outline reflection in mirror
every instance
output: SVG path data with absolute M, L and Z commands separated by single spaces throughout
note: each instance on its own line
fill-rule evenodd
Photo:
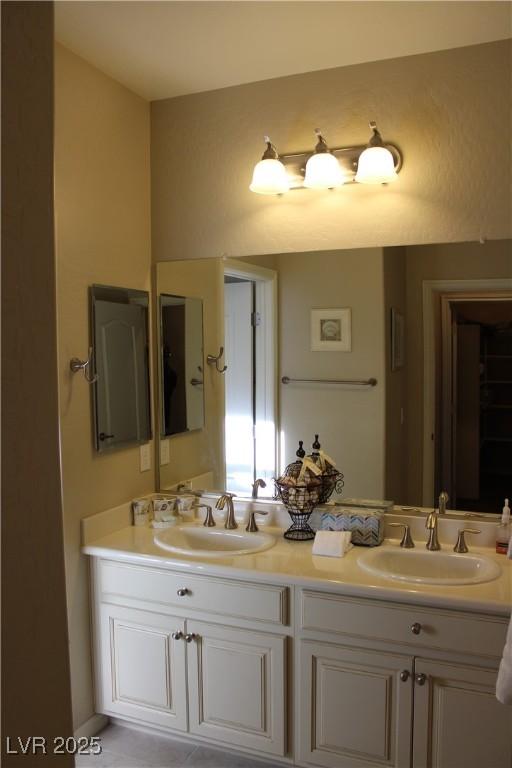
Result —
M 97 378 L 94 388 L 94 429 L 96 450 L 100 452 L 134 443 L 147 442 L 151 437 L 148 329 L 148 310 L 149 296 L 145 291 L 93 285 L 90 290 L 92 330 L 95 367 Z
M 233 286 L 240 292 L 257 269 L 271 271 L 278 286 L 274 330 L 277 342 L 275 374 L 262 374 L 278 388 L 279 418 L 275 418 L 278 472 L 294 459 L 299 439 L 309 453 L 315 434 L 319 433 L 322 447 L 334 460 L 345 478 L 344 497 L 391 499 L 398 505 L 433 507 L 443 489 L 449 492 L 448 508 L 500 513 L 504 497 L 512 493 L 512 360 L 512 252 L 510 239 L 480 242 L 264 255 L 240 258 L 234 268 L 231 259 L 202 260 L 201 270 L 212 269 L 212 260 L 225 278 L 209 284 L 216 293 L 212 306 L 224 306 L 225 326 L 221 344 L 232 350 L 228 318 Z M 236 398 L 243 399 L 241 376 L 237 379 L 235 394 L 227 385 L 225 398 L 210 399 L 210 407 L 226 441 L 223 457 L 208 456 L 211 467 L 221 467 L 227 456 L 237 456 L 236 445 L 253 439 L 250 419 L 243 435 L 227 434 L 227 419 Z M 328 311 L 329 319 L 338 319 L 334 344 L 312 322 Z M 375 387 L 345 385 L 331 381 L 377 379 Z M 214 488 L 229 485 L 230 477 L 217 471 Z M 258 493 L 263 496 L 274 493 L 272 481 Z M 172 262 L 176 275 L 185 268 L 185 262 Z M 247 477 L 236 492 L 242 495 L 249 484 Z M 182 480 L 193 475 L 181 468 Z M 351 324 L 344 327 L 342 318 L 350 316 Z M 241 306 L 250 307 L 250 295 Z
M 162 398 L 161 409 L 161 432 L 162 437 L 201 429 L 204 425 L 204 397 L 203 393 L 204 381 L 203 358 L 203 303 L 201 299 L 161 294 L 159 298 L 160 308 L 160 340 L 161 348 L 160 369 Z

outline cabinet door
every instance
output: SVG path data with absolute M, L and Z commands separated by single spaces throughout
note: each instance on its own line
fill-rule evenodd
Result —
M 347 768 L 369 766 L 389 766 L 395 768 L 409 768 L 411 751 L 412 704 L 413 679 L 412 674 L 412 657 L 351 648 L 306 640 L 301 642 L 300 667 L 299 759 L 310 764 L 332 768 Z
M 187 646 L 187 655 L 189 694 L 189 728 L 190 732 L 222 742 L 245 747 L 277 755 L 285 755 L 285 637 L 267 633 L 239 629 L 195 621 L 187 621 L 187 632 L 195 636 Z
M 414 697 L 413 768 L 509 768 L 512 764 L 512 708 L 500 704 L 495 697 L 496 671 L 416 658 L 415 669 L 416 682 Z
M 99 639 L 100 662 L 98 702 L 100 711 L 108 714 L 119 715 L 161 726 L 166 726 L 183 731 L 187 729 L 185 647 L 184 639 L 173 639 L 172 634 L 176 631 L 183 630 L 183 620 L 159 614 L 103 604 L 101 608 Z

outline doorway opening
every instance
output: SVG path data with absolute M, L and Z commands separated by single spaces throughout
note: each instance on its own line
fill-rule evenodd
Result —
M 441 397 L 439 415 L 441 423 L 440 442 L 436 467 L 436 494 L 442 489 L 447 490 L 451 498 L 450 508 L 484 512 L 499 513 L 503 505 L 503 499 L 512 493 L 512 294 L 492 295 L 459 294 L 455 296 L 449 294 L 441 297 L 442 377 L 439 388 Z
M 277 354 L 276 331 L 277 277 L 276 272 L 233 260 L 226 262 L 224 281 L 225 335 L 225 352 L 227 367 L 225 375 L 225 426 L 226 490 L 242 495 L 250 495 L 254 481 L 260 477 L 267 485 L 260 495 L 272 495 L 272 480 L 276 471 L 276 396 Z

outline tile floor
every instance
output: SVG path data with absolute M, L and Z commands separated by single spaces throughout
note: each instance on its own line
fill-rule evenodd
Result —
M 150 734 L 129 728 L 111 724 L 98 734 L 101 740 L 102 751 L 100 755 L 80 755 L 75 758 L 77 768 L 272 768 L 271 763 L 258 761 L 232 753 L 222 751 L 205 746 L 199 746 L 179 741 L 163 736 Z

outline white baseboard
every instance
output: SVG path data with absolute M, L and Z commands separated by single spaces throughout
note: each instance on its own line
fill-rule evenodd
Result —
M 88 737 L 96 735 L 108 725 L 110 719 L 105 715 L 99 714 L 95 714 L 90 718 L 77 729 L 75 730 L 74 734 L 75 738 Z

